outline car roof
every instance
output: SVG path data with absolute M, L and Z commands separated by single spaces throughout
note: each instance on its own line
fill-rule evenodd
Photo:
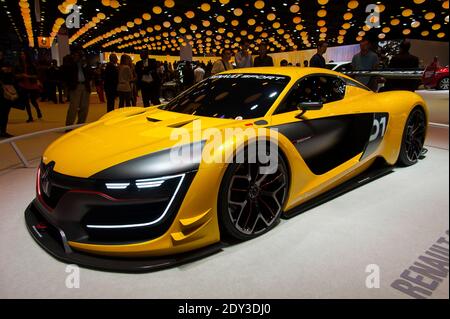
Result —
M 318 74 L 324 74 L 342 77 L 352 79 L 341 73 L 337 72 L 327 69 L 322 68 L 304 67 L 254 67 L 252 68 L 246 68 L 230 70 L 226 71 L 220 74 L 260 74 L 275 75 L 288 76 L 294 79 L 298 79 L 305 76 L 309 75 Z

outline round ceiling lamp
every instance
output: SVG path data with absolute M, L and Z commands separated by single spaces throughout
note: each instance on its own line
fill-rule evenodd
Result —
M 421 23 L 418 21 L 414 21 L 411 23 L 411 27 L 414 28 L 416 28 L 420 26 Z
M 425 37 L 429 35 L 429 31 L 425 31 L 427 30 L 423 31 L 422 30 L 421 34 L 424 38 Z
M 384 4 L 377 4 L 375 10 L 375 11 L 379 13 L 384 12 L 386 8 Z
M 413 13 L 414 12 L 410 9 L 404 9 L 402 12 L 402 16 L 407 17 L 411 16 Z
M 318 3 L 321 5 L 326 5 L 328 2 L 328 0 L 318 0 Z
M 190 19 L 194 18 L 195 17 L 195 13 L 192 11 L 187 11 L 185 14 L 186 17 Z
M 359 5 L 359 2 L 355 0 L 351 0 L 353 1 L 349 1 L 348 4 L 348 8 L 352 9 L 356 9 Z
M 260 0 L 256 1 L 254 4 L 255 8 L 260 10 L 264 8 L 265 6 L 265 2 Z
M 401 32 L 405 35 L 409 35 L 411 32 L 411 30 L 409 29 L 405 29 Z
M 158 6 L 154 6 L 156 7 L 153 7 L 153 12 L 156 14 L 161 14 L 162 12 L 162 8 Z
M 293 18 L 293 22 L 294 24 L 298 24 L 301 23 L 302 20 L 301 17 L 297 16 Z
M 435 31 L 440 29 L 441 27 L 441 25 L 439 24 L 434 24 L 433 26 L 432 24 L 432 29 L 435 30 Z
M 235 16 L 241 16 L 243 14 L 243 10 L 239 8 L 235 8 L 233 12 Z
M 147 21 L 151 19 L 151 15 L 149 13 L 145 13 L 142 15 L 143 19 Z
M 350 12 L 346 12 L 348 13 L 345 13 L 343 17 L 345 21 L 346 19 L 347 21 L 352 19 L 353 18 L 353 14 Z
M 424 17 L 426 18 L 424 19 L 430 20 L 434 19 L 436 15 L 435 14 L 434 12 L 430 12 L 426 13 Z
M 270 13 L 267 15 L 267 19 L 270 21 L 272 21 L 276 19 L 276 15 L 274 13 Z
M 392 24 L 390 25 L 396 26 L 400 24 L 400 20 L 398 19 L 392 19 L 390 23 Z
M 301 10 L 300 9 L 299 5 L 295 4 L 290 7 L 290 11 L 293 13 L 297 13 Z
M 164 3 L 164 5 L 168 8 L 172 8 L 176 5 L 175 4 L 174 0 L 165 0 Z
M 322 17 L 322 18 L 326 16 L 327 15 L 327 11 L 323 9 L 322 9 L 318 11 L 317 14 L 318 17 Z
M 202 11 L 207 12 L 211 10 L 211 5 L 207 3 L 202 3 L 200 7 Z

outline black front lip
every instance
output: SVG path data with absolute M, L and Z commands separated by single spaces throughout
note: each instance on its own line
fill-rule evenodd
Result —
M 45 223 L 54 231 L 42 231 L 38 230 L 38 225 L 42 222 L 36 213 L 36 209 L 33 202 L 27 208 L 25 212 L 25 221 L 29 232 L 36 242 L 48 253 L 55 258 L 63 262 L 76 265 L 87 268 L 115 272 L 138 273 L 149 272 L 177 266 L 200 259 L 221 251 L 226 245 L 221 242 L 190 252 L 170 256 L 138 258 L 119 258 L 104 256 L 100 256 L 77 252 L 68 245 L 67 240 L 63 231 L 52 225 Z

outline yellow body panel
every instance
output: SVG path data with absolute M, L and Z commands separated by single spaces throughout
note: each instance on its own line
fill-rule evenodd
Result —
M 177 142 L 170 138 L 175 129 L 170 126 L 196 119 L 201 121 L 202 129 L 240 127 L 245 128 L 248 123 L 255 123 L 256 119 L 240 121 L 200 117 L 170 112 L 151 107 L 147 109 L 141 108 L 126 108 L 108 114 L 98 121 L 70 133 L 53 143 L 46 151 L 43 158 L 45 163 L 56 161 L 55 171 L 66 175 L 87 178 L 102 170 L 132 159 L 174 146 Z M 344 100 L 324 105 L 322 110 L 306 112 L 304 119 L 315 119 L 347 114 L 388 112 L 390 117 L 385 135 L 377 151 L 369 157 L 360 161 L 361 154 L 330 171 L 322 175 L 313 174 L 291 142 L 284 136 L 278 135 L 279 148 L 286 158 L 291 172 L 289 192 L 283 211 L 287 211 L 333 188 L 366 170 L 377 157 L 384 158 L 388 164 L 395 164 L 398 158 L 406 119 L 414 107 L 421 106 L 428 116 L 428 111 L 422 97 L 410 92 L 402 92 L 376 93 L 352 86 L 348 86 Z M 221 240 L 217 215 L 217 206 L 221 182 L 228 165 L 224 163 L 211 164 L 202 162 L 173 223 L 166 233 L 160 237 L 146 242 L 120 245 L 103 245 L 68 242 L 72 248 L 90 253 L 123 256 L 157 256 L 180 253 L 203 247 Z M 286 75 L 291 77 L 290 82 L 263 119 L 267 121 L 267 127 L 301 120 L 295 118 L 299 111 L 275 115 L 273 114 L 292 86 L 302 77 L 316 73 L 347 76 L 323 69 L 305 68 L 253 68 L 225 73 L 252 73 Z M 235 141 L 227 141 L 217 156 L 224 156 L 230 148 L 236 150 L 253 141 L 246 140 L 238 146 Z M 186 125 L 191 133 L 191 143 L 200 140 L 191 124 Z M 152 123 L 147 120 L 148 117 L 161 121 Z M 269 129 L 264 129 L 265 134 L 269 134 Z

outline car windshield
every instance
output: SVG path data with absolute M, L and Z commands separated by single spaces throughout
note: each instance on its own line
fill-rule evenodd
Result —
M 183 93 L 167 104 L 160 107 L 168 111 L 201 116 L 228 119 L 249 119 L 263 117 L 268 111 L 291 79 L 287 76 L 256 74 L 219 74 L 209 78 Z

